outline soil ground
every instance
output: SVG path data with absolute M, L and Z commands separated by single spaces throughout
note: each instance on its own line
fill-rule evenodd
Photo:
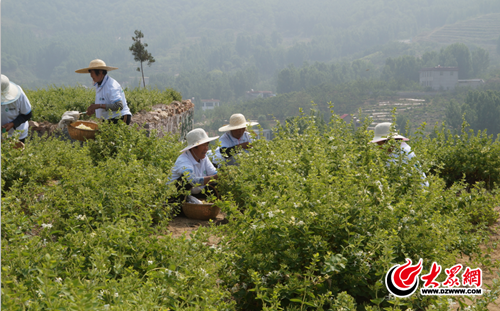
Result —
M 192 232 L 196 230 L 200 227 L 206 227 L 210 226 L 210 221 L 206 220 L 202 220 L 190 219 L 184 216 L 175 216 L 169 224 L 167 229 L 171 233 L 173 237 L 180 237 L 184 235 L 189 239 Z M 227 224 L 229 222 L 225 217 L 225 213 L 219 213 L 216 219 L 212 221 L 217 225 Z M 209 240 L 209 244 L 217 244 L 219 240 L 215 237 L 211 237 Z

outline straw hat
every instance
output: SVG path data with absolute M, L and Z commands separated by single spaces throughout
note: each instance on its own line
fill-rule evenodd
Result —
M 391 127 L 391 123 L 389 122 L 385 122 L 383 123 L 377 124 L 374 130 L 374 138 L 369 142 L 374 143 L 376 143 L 382 141 L 388 140 L 390 138 L 397 140 L 409 141 L 409 139 L 397 133 L 390 133 Z
M 244 115 L 237 113 L 239 114 L 234 114 L 230 117 L 229 124 L 219 128 L 219 131 L 224 132 L 244 128 L 248 126 L 258 125 L 258 122 L 247 122 L 244 116 Z
M 8 77 L 2 74 L 1 77 L 1 105 L 4 105 L 9 104 L 15 101 L 19 98 L 21 93 L 20 88 L 19 86 L 14 83 L 10 81 Z
M 105 62 L 99 59 L 95 59 L 90 62 L 89 67 L 76 70 L 75 72 L 78 73 L 89 73 L 89 70 L 99 69 L 103 70 L 110 71 L 118 69 L 119 68 L 115 67 L 106 66 Z
M 214 140 L 218 138 L 219 138 L 219 136 L 213 137 L 208 137 L 207 133 L 201 128 L 196 128 L 187 133 L 186 138 L 188 145 L 187 147 L 180 151 L 181 153 L 186 151 L 197 146 Z

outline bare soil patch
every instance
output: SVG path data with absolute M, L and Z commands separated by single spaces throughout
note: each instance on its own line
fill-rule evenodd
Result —
M 167 228 L 170 233 L 176 238 L 184 235 L 189 239 L 191 233 L 201 227 L 206 227 L 210 226 L 211 222 L 206 220 L 202 220 L 190 219 L 184 216 L 177 216 L 171 220 Z M 228 223 L 224 213 L 219 213 L 215 220 L 211 220 L 216 225 L 222 225 Z M 217 244 L 219 240 L 217 237 L 210 237 L 209 244 Z

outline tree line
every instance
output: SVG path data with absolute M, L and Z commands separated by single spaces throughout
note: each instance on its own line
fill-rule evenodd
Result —
M 380 0 L 369 2 L 358 0 L 349 2 L 337 1 L 318 1 L 314 6 L 298 1 L 289 2 L 284 0 L 254 1 L 242 4 L 219 0 L 209 6 L 204 4 L 195 5 L 188 1 L 175 4 L 154 0 L 138 7 L 135 1 L 128 0 L 121 3 L 120 20 L 127 20 L 126 26 L 109 18 L 105 12 L 112 12 L 116 10 L 113 3 L 102 3 L 92 0 L 86 5 L 74 2 L 40 0 L 34 5 L 27 0 L 8 2 L 3 6 L 2 31 L 2 71 L 23 84 L 36 87 L 52 84 L 75 84 L 83 78 L 74 76 L 73 71 L 95 58 L 100 58 L 122 69 L 114 75 L 120 80 L 127 80 L 134 75 L 133 60 L 127 50 L 130 45 L 130 34 L 139 27 L 146 35 L 150 51 L 157 59 L 153 73 L 171 75 L 198 72 L 206 73 L 216 70 L 231 74 L 254 67 L 258 70 L 259 82 L 272 78 L 277 70 L 281 70 L 292 64 L 297 68 L 305 62 L 334 62 L 343 57 L 358 58 L 369 48 L 402 38 L 409 38 L 425 29 L 430 29 L 477 15 L 500 11 L 500 5 L 495 0 L 483 0 L 478 2 L 445 0 L 440 0 L 429 3 L 414 2 L 394 3 Z M 89 7 L 100 7 L 99 12 L 89 12 Z
M 462 43 L 455 43 L 443 48 L 438 52 L 434 51 L 426 52 L 420 57 L 406 55 L 395 58 L 387 58 L 381 75 L 381 79 L 398 81 L 402 84 L 414 82 L 419 82 L 419 71 L 425 67 L 434 67 L 439 65 L 445 67 L 458 67 L 458 79 L 469 79 L 477 77 L 481 73 L 485 72 L 489 65 L 489 52 L 483 48 L 477 47 L 471 49 Z

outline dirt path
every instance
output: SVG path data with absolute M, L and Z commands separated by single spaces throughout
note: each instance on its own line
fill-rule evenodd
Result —
M 191 233 L 196 230 L 200 227 L 206 227 L 210 226 L 210 221 L 190 219 L 182 216 L 174 217 L 167 227 L 169 232 L 171 233 L 173 237 L 180 237 L 184 234 L 189 239 Z M 228 222 L 226 218 L 224 213 L 219 213 L 217 217 L 213 222 L 217 225 L 227 224 Z M 217 244 L 218 240 L 216 237 L 211 237 L 209 240 L 209 244 Z

